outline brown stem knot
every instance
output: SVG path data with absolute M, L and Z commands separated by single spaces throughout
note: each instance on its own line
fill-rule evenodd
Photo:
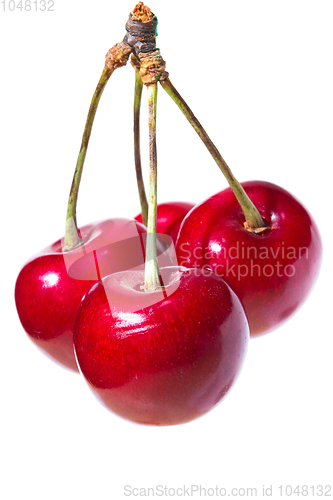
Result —
M 159 49 L 156 49 L 155 51 L 147 53 L 140 53 L 138 54 L 140 65 L 140 73 L 142 81 L 145 85 L 150 85 L 167 79 L 169 75 L 165 70 L 166 64 L 161 55 Z
M 127 64 L 129 57 L 132 51 L 132 47 L 123 41 L 119 43 L 116 43 L 107 53 L 105 57 L 105 65 L 112 71 Z

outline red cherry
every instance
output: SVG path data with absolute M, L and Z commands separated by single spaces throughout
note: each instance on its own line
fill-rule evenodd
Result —
M 179 264 L 191 267 L 209 267 L 215 273 L 223 277 L 242 301 L 249 322 L 251 335 L 266 333 L 281 324 L 301 305 L 308 295 L 317 277 L 320 266 L 322 250 L 321 240 L 316 224 L 301 203 L 285 190 L 271 183 L 260 181 L 252 181 L 241 184 L 263 218 L 270 224 L 270 229 L 257 233 L 248 231 L 244 226 L 245 218 L 242 210 L 230 188 L 218 193 L 194 208 L 184 221 L 182 225 L 176 247 Z
M 73 250 L 63 253 L 61 239 L 46 248 L 27 262 L 20 272 L 16 283 L 15 294 L 16 306 L 22 325 L 33 342 L 56 361 L 69 368 L 77 370 L 73 347 L 73 326 L 78 305 L 86 292 L 95 281 L 111 273 L 134 268 L 139 269 L 144 267 L 144 253 L 146 234 L 146 228 L 135 220 L 120 219 L 111 219 L 85 226 L 80 231 L 84 244 Z M 159 261 L 163 265 L 170 265 L 171 260 L 161 247 L 157 247 L 160 254 Z
M 160 269 L 164 287 L 151 292 L 144 292 L 140 287 L 144 282 L 144 271 L 131 271 L 114 274 L 97 283 L 88 291 L 79 307 L 74 329 L 74 345 L 79 367 L 96 397 L 111 411 L 124 418 L 140 424 L 159 425 L 173 425 L 188 422 L 206 413 L 222 399 L 233 384 L 242 364 L 248 341 L 248 325 L 241 303 L 224 281 L 214 275 L 206 277 L 202 270 L 190 270 L 178 267 Z
M 176 242 L 180 227 L 183 220 L 186 215 L 195 205 L 190 203 L 182 202 L 170 202 L 168 203 L 164 203 L 158 204 L 157 209 L 157 219 L 156 232 L 161 234 L 165 234 L 171 236 L 172 240 Z M 140 214 L 135 217 L 138 222 L 143 223 L 142 215 Z

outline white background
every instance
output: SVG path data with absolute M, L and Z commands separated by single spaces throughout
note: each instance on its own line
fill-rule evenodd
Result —
M 68 195 L 89 104 L 104 64 L 106 50 L 121 39 L 132 2 L 105 0 L 55 0 L 54 12 L 4 11 L 0 2 L 1 98 L 1 282 L 1 453 L 5 463 L 1 467 L 0 493 L 3 499 L 123 499 L 124 485 L 140 487 L 196 485 L 231 488 L 256 487 L 260 498 L 263 486 L 273 485 L 274 498 L 279 498 L 278 485 L 324 485 L 332 483 L 332 348 L 332 123 L 333 109 L 332 46 L 332 3 L 328 1 L 223 1 L 188 2 L 151 0 L 150 6 L 159 19 L 158 42 L 172 81 L 193 109 L 239 180 L 262 179 L 277 183 L 297 196 L 309 209 L 320 227 L 325 251 L 321 275 L 310 298 L 291 320 L 274 333 L 251 342 L 243 372 L 229 396 L 214 410 L 197 421 L 182 426 L 159 428 L 136 426 L 114 416 L 97 403 L 80 376 L 64 370 L 44 357 L 27 338 L 15 312 L 14 283 L 20 268 L 31 255 L 63 235 Z M 114 73 L 100 101 L 79 193 L 78 225 L 109 216 L 135 216 L 140 210 L 134 175 L 132 140 L 133 71 L 130 65 Z M 158 104 L 159 201 L 179 200 L 199 202 L 227 186 L 225 179 L 192 129 L 161 87 Z M 147 164 L 146 108 L 142 114 L 143 164 Z

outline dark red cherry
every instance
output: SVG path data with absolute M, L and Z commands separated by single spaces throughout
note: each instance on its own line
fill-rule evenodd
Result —
M 318 275 L 322 252 L 321 241 L 317 226 L 309 213 L 297 199 L 279 186 L 264 181 L 252 181 L 241 184 L 263 218 L 269 223 L 270 228 L 257 232 L 251 232 L 246 228 L 243 211 L 230 188 L 216 194 L 194 208 L 184 220 L 179 235 L 176 248 L 179 265 L 191 267 L 205 267 L 225 279 L 241 300 L 248 318 L 251 335 L 267 333 L 281 324 L 297 310 L 307 297 Z
M 141 424 L 158 425 L 172 425 L 184 423 L 203 415 L 219 403 L 230 389 L 241 368 L 248 341 L 248 324 L 239 300 L 222 279 L 214 275 L 206 277 L 202 270 L 189 270 L 177 267 L 160 269 L 164 287 L 151 292 L 143 292 L 144 271 L 130 271 L 118 273 L 106 278 L 92 286 L 85 296 L 79 307 L 74 330 L 74 344 L 79 367 L 96 397 L 111 411 L 124 418 Z
M 85 226 L 80 231 L 84 244 L 72 251 L 62 252 L 62 241 L 59 240 L 36 255 L 25 264 L 18 276 L 15 289 L 16 306 L 22 325 L 32 341 L 47 354 L 67 368 L 77 370 L 73 347 L 73 326 L 77 308 L 83 296 L 93 283 L 110 273 L 131 269 L 142 269 L 144 265 L 146 237 L 146 228 L 137 221 L 119 218 L 106 220 Z M 160 243 L 158 247 L 160 265 L 170 265 L 172 258 Z

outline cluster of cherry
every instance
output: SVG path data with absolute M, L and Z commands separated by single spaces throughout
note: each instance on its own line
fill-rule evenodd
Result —
M 64 367 L 80 371 L 99 400 L 114 413 L 137 423 L 155 425 L 173 425 L 187 422 L 201 416 L 219 403 L 233 384 L 243 363 L 249 337 L 265 334 L 283 323 L 305 300 L 318 275 L 322 250 L 320 236 L 316 225 L 304 206 L 287 191 L 268 182 L 254 181 L 238 184 L 215 147 L 212 154 L 229 181 L 230 187 L 195 206 L 181 202 L 156 205 L 156 135 L 154 127 L 157 82 L 161 83 L 182 110 L 210 150 L 212 143 L 192 113 L 171 84 L 163 68 L 163 80 L 155 70 L 164 64 L 154 62 L 147 66 L 147 53 L 135 52 L 135 39 L 145 37 L 152 43 L 151 28 L 155 17 L 141 1 L 131 13 L 127 38 L 108 52 L 108 61 L 92 101 L 69 201 L 65 237 L 42 251 L 24 266 L 17 279 L 15 293 L 17 310 L 24 329 L 35 344 Z M 152 77 L 144 82 L 148 87 L 150 118 L 150 186 L 148 210 L 144 203 L 143 186 L 138 175 L 142 214 L 134 219 L 109 219 L 77 229 L 76 221 L 76 202 L 79 183 L 93 119 L 102 90 L 114 69 L 124 64 L 134 50 L 136 73 L 136 103 L 140 103 L 143 76 L 152 73 Z M 139 106 L 135 105 L 135 143 L 138 147 Z M 140 174 L 139 155 L 136 149 L 136 167 Z M 149 55 L 156 49 L 150 46 Z

